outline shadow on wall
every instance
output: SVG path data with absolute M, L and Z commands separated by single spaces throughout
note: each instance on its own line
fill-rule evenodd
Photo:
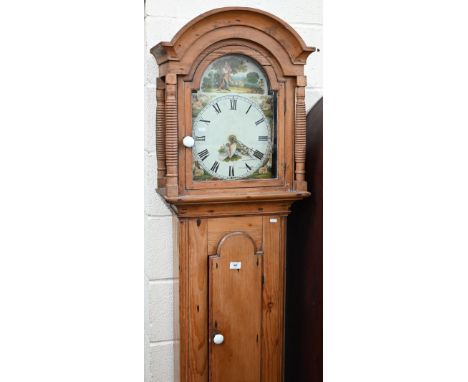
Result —
M 310 197 L 293 205 L 292 212 L 288 219 L 286 287 L 286 331 L 285 382 L 321 382 L 323 378 L 323 323 L 322 319 L 323 251 L 322 229 L 323 224 L 323 99 L 322 97 L 307 115 L 307 146 L 306 173 L 308 188 L 311 193 Z

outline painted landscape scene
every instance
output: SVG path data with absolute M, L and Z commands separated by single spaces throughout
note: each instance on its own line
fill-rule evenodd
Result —
M 214 61 L 207 69 L 202 77 L 201 86 L 201 91 L 209 93 L 213 92 L 222 93 L 228 93 L 267 94 L 268 88 L 268 84 L 264 74 L 255 63 L 246 57 L 239 55 L 228 55 Z

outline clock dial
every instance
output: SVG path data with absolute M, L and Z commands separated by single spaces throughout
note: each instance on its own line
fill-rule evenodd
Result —
M 193 135 L 195 142 L 193 149 L 193 159 L 199 168 L 203 170 L 214 178 L 230 180 L 247 178 L 264 166 L 271 156 L 273 141 L 269 121 L 258 104 L 250 98 L 234 94 L 214 98 L 199 112 L 193 123 Z

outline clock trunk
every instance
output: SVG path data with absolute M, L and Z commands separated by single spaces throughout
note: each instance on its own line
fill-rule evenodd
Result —
M 280 214 L 192 218 L 179 219 L 179 242 L 184 250 L 180 254 L 180 316 L 186 325 L 181 327 L 181 380 L 200 381 L 220 381 L 269 382 L 282 380 L 283 358 L 285 232 L 287 210 Z M 224 342 L 216 345 L 212 340 L 216 334 L 223 334 Z M 252 211 L 246 204 L 246 212 Z M 272 205 L 272 209 L 282 208 Z

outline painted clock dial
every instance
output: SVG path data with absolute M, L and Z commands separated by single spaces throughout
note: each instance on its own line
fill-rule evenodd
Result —
M 272 147 L 272 137 L 268 120 L 260 108 L 254 101 L 239 95 L 227 95 L 212 99 L 199 114 L 193 124 L 193 136 L 195 140 L 195 145 L 193 149 L 193 158 L 203 170 L 215 178 L 222 179 L 241 179 L 249 177 L 261 168 L 269 158 Z
M 232 54 L 219 58 L 209 65 L 202 76 L 200 89 L 192 94 L 192 135 L 195 140 L 195 144 L 192 150 L 193 156 L 193 177 L 194 181 L 217 180 L 266 179 L 275 177 L 276 146 L 275 141 L 276 119 L 276 93 L 269 91 L 268 79 L 258 64 L 247 56 Z

